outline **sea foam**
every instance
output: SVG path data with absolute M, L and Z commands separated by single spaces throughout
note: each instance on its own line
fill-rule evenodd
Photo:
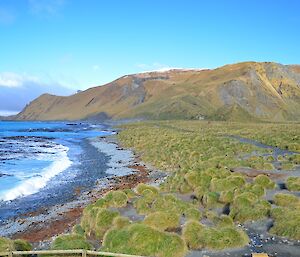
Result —
M 52 163 L 41 172 L 38 177 L 32 177 L 28 179 L 23 181 L 17 186 L 7 191 L 0 199 L 6 201 L 14 200 L 19 197 L 22 197 L 36 193 L 42 188 L 46 186 L 47 183 L 50 179 L 66 169 L 71 166 L 72 162 L 68 157 L 67 153 L 69 149 L 68 147 L 60 145 L 57 149 L 58 151 L 54 158 Z

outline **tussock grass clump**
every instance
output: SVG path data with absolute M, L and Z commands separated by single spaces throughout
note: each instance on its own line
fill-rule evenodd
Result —
M 273 164 L 272 163 L 264 162 L 254 162 L 256 163 L 251 163 L 250 167 L 254 169 L 261 170 L 273 170 L 274 168 Z
M 265 161 L 271 162 L 275 161 L 275 158 L 271 155 L 269 157 L 268 155 L 265 159 L 267 160 Z
M 109 203 L 109 206 L 114 207 L 125 207 L 127 205 L 128 199 L 127 195 L 123 191 L 117 190 L 119 191 L 112 191 L 108 192 L 105 196 L 105 200 Z
M 300 152 L 300 144 L 295 142 L 293 143 L 291 143 L 287 145 L 287 148 L 292 151 L 295 151 Z M 299 138 L 298 141 L 299 143 Z
M 248 164 L 251 168 L 259 170 L 273 170 L 274 168 L 273 164 L 269 162 L 265 162 L 267 161 L 261 156 L 252 156 L 247 160 L 248 162 Z
M 274 220 L 274 222 L 273 226 L 270 230 L 270 233 L 280 236 L 281 236 L 296 240 L 300 240 L 300 208 L 298 205 L 298 208 L 293 209 L 289 208 L 285 208 L 281 207 L 273 209 L 271 212 L 271 216 Z
M 300 191 L 300 177 L 289 177 L 286 182 L 286 185 L 289 191 Z
M 241 194 L 244 193 L 249 193 L 253 194 L 258 198 L 259 198 L 265 195 L 265 188 L 262 186 L 258 184 L 254 183 L 250 184 L 251 183 L 247 184 L 243 187 L 239 189 L 236 190 L 235 194 L 236 196 Z
M 182 170 L 180 170 L 168 177 L 165 182 L 160 185 L 160 187 L 161 191 L 166 192 L 179 192 L 183 194 L 185 194 L 189 193 L 193 191 L 192 187 L 189 185 L 184 176 L 186 173 L 186 171 Z
M 295 168 L 294 164 L 289 162 L 282 162 L 281 165 L 281 169 L 284 170 L 291 170 Z
M 191 207 L 194 206 L 190 203 L 185 202 L 179 199 L 175 196 L 172 194 L 166 194 L 162 195 L 162 194 L 155 195 L 154 196 L 152 192 L 148 190 L 144 190 L 143 195 L 144 193 L 144 196 L 139 198 L 134 202 L 134 206 L 139 214 L 144 215 L 154 212 L 162 211 L 163 212 L 173 212 L 179 214 L 183 214 L 186 209 Z
M 197 221 L 191 220 L 193 221 L 189 221 L 184 225 L 182 233 L 182 236 L 186 243 L 189 249 L 200 249 L 205 247 L 206 245 L 205 239 L 206 233 L 206 229 L 204 225 Z
M 211 228 L 208 230 L 206 244 L 206 248 L 210 249 L 219 250 L 228 248 L 241 247 L 245 246 L 249 243 L 249 239 L 246 233 L 243 231 L 234 227 L 231 227 L 227 226 L 223 228 Z
M 54 250 L 64 250 L 81 249 L 92 250 L 93 248 L 91 244 L 86 241 L 84 237 L 76 234 L 70 234 L 68 235 L 63 235 L 59 236 L 55 239 L 51 245 L 51 249 Z
M 268 176 L 261 174 L 257 176 L 256 176 L 254 180 L 255 183 L 261 186 L 266 189 L 274 189 L 276 185 L 275 182 L 272 181 Z
M 222 215 L 219 217 L 215 218 L 214 223 L 217 225 L 215 226 L 222 227 L 233 226 L 234 224 L 233 220 L 230 216 L 226 215 Z
M 97 238 L 102 239 L 105 233 L 112 225 L 114 218 L 118 216 L 119 214 L 119 213 L 115 211 L 111 211 L 107 209 L 103 209 L 98 212 L 96 220 L 95 229 L 94 231 Z
M 90 236 L 93 231 L 94 231 L 97 215 L 100 210 L 102 210 L 102 208 L 96 207 L 93 205 L 89 205 L 83 210 L 83 214 L 81 218 L 81 226 L 85 232 L 86 235 Z
M 211 191 L 215 192 L 219 192 L 227 190 L 233 190 L 242 186 L 246 183 L 244 178 L 240 176 L 231 176 L 226 178 L 220 179 L 214 178 L 211 180 L 210 189 Z
M 199 209 L 192 207 L 191 208 L 187 208 L 184 212 L 184 216 L 189 220 L 194 220 L 199 221 L 202 217 L 202 212 L 199 211 Z
M 111 226 L 114 218 L 118 216 L 120 214 L 116 211 L 112 211 L 108 209 L 105 209 L 97 207 L 92 206 L 84 209 L 83 215 L 81 219 L 81 226 L 85 232 L 86 235 L 90 236 L 95 235 L 98 239 L 102 239 L 104 234 Z
M 207 208 L 212 208 L 218 206 L 218 204 L 219 194 L 215 192 L 208 192 L 204 194 L 202 200 L 203 205 Z
M 211 210 L 206 210 L 204 213 L 204 217 L 205 217 L 212 222 L 216 222 L 214 221 L 218 218 L 218 214 L 215 212 Z
M 165 194 L 167 195 L 162 195 L 157 198 L 156 199 L 153 203 L 152 208 L 153 211 L 165 211 L 172 212 L 180 214 L 183 214 L 185 209 L 191 206 L 190 205 L 190 204 L 179 199 L 173 195 L 171 194 Z
M 28 242 L 22 239 L 11 240 L 7 238 L 1 237 L 0 238 L 0 252 L 18 251 L 28 251 L 32 250 L 32 245 Z
M 249 156 L 248 161 L 252 162 L 256 162 L 256 161 L 260 163 L 264 162 L 264 158 L 261 156 L 254 155 L 250 157 Z
M 279 193 L 274 196 L 274 203 L 279 206 L 286 207 L 293 207 L 298 206 L 300 205 L 300 201 L 299 198 L 294 195 L 281 193 Z
M 200 223 L 195 221 L 190 221 L 186 223 L 183 229 L 183 237 L 186 243 L 190 249 L 200 249 L 205 248 L 209 249 L 218 250 L 235 247 L 241 247 L 247 245 L 249 241 L 247 234 L 241 230 L 238 229 L 233 226 L 228 226 L 215 228 L 211 227 L 207 227 Z
M 234 204 L 240 205 L 240 206 L 244 205 L 246 206 L 257 201 L 260 198 L 257 195 L 251 192 L 243 192 L 243 193 L 236 195 L 234 200 Z
M 201 201 L 203 197 L 208 191 L 208 189 L 200 186 L 198 188 L 197 186 L 194 190 L 194 195 L 195 195 L 197 199 Z
M 233 191 L 222 191 L 221 193 L 220 191 L 219 201 L 222 203 L 230 203 L 232 202 L 234 198 L 234 194 Z
M 15 250 L 14 246 L 13 241 L 3 237 L 0 237 L 0 252 L 5 252 Z
M 248 184 L 246 188 L 245 186 L 246 191 L 247 191 L 254 194 L 258 197 L 261 197 L 265 195 L 265 188 L 262 186 L 258 184 Z
M 145 189 L 142 193 L 143 198 L 148 202 L 149 202 L 149 203 L 154 201 L 158 196 L 158 193 L 156 193 L 153 191 L 149 189 Z
M 127 195 L 128 199 L 132 199 L 132 198 L 136 197 L 136 193 L 131 189 L 124 189 L 123 192 Z
M 271 204 L 268 201 L 260 199 L 254 194 L 253 193 L 245 192 L 235 198 L 230 208 L 230 215 L 235 221 L 244 222 L 248 220 L 257 220 L 265 218 L 268 215 L 271 208 Z
M 101 198 L 97 200 L 93 205 L 93 206 L 101 208 L 108 208 L 109 206 L 109 202 L 108 200 L 104 198 Z
M 286 209 L 282 207 L 277 207 L 272 209 L 271 208 L 270 215 L 271 217 L 275 219 L 279 218 L 283 216 Z
M 295 154 L 291 156 L 289 160 L 291 161 L 296 165 L 300 165 L 300 154 Z
M 111 191 L 104 195 L 104 197 L 97 200 L 93 205 L 93 206 L 101 208 L 117 207 L 115 208 L 125 207 L 127 204 L 129 199 L 130 199 L 136 196 L 136 194 L 130 189 L 124 189 L 126 190 L 121 190 Z
M 158 188 L 153 186 L 147 185 L 143 183 L 140 183 L 136 188 L 136 192 L 140 195 L 142 195 L 144 190 L 149 190 L 153 192 L 154 194 L 158 194 L 159 190 Z
M 178 191 L 183 194 L 187 194 L 192 192 L 193 190 L 189 184 L 187 183 L 185 179 L 184 178 L 182 183 L 181 183 Z
M 211 176 L 213 178 L 223 179 L 228 177 L 232 175 L 232 174 L 228 169 L 228 167 L 219 167 L 218 164 L 219 166 L 218 160 L 221 158 L 217 157 L 215 157 L 208 159 L 205 163 L 206 167 L 210 167 L 212 168 L 207 168 L 202 171 L 202 174 L 207 176 Z M 212 166 L 208 164 L 211 162 L 215 162 L 215 160 L 217 164 Z M 232 161 L 227 158 L 226 157 L 226 162 L 230 162 Z M 234 177 L 240 176 L 241 177 L 243 175 L 235 174 Z M 228 166 L 230 166 L 229 164 Z
M 190 187 L 194 189 L 198 187 L 200 187 L 204 190 L 208 191 L 212 177 L 208 175 L 203 174 L 202 172 L 193 171 L 188 173 L 185 176 L 185 178 Z
M 106 234 L 104 238 L 103 246 L 102 251 L 115 252 L 123 253 L 128 254 L 149 256 L 166 257 L 184 257 L 187 251 L 184 241 L 177 235 L 172 233 L 162 232 L 152 228 L 144 224 L 133 224 L 119 230 L 115 229 L 109 230 Z
M 17 251 L 28 251 L 32 250 L 32 245 L 28 242 L 24 240 L 20 239 L 15 240 L 13 241 L 14 249 Z
M 128 225 L 130 225 L 130 223 L 131 223 L 129 218 L 128 217 L 118 216 L 113 219 L 113 224 L 112 224 L 114 228 L 119 229 L 120 229 Z
M 169 229 L 173 229 L 179 227 L 180 215 L 177 214 L 172 212 L 168 212 L 158 211 L 159 212 L 154 212 L 147 215 L 143 222 L 147 225 L 149 226 L 163 231 Z
M 134 206 L 138 214 L 142 215 L 146 215 L 152 212 L 151 208 L 152 204 L 152 203 L 154 199 L 150 201 L 146 198 L 142 198 L 144 197 L 138 199 L 134 202 Z
M 266 170 L 274 170 L 274 167 L 272 163 L 264 163 L 263 165 L 263 169 Z
M 77 234 L 83 236 L 85 235 L 85 232 L 81 225 L 77 224 L 74 226 L 73 225 L 72 232 L 73 234 Z

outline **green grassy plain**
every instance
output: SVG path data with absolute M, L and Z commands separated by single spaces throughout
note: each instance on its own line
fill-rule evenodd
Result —
M 218 250 L 242 247 L 250 243 L 246 233 L 238 224 L 272 217 L 274 224 L 269 233 L 293 239 L 299 239 L 299 221 L 300 211 L 297 197 L 289 194 L 275 194 L 273 205 L 265 199 L 267 190 L 279 190 L 278 186 L 265 172 L 274 170 L 274 162 L 281 162 L 292 170 L 299 164 L 300 154 L 274 157 L 272 149 L 260 148 L 251 144 L 242 143 L 233 136 L 246 138 L 291 151 L 300 151 L 300 124 L 272 124 L 268 123 L 252 124 L 194 121 L 157 121 L 124 125 L 117 138 L 124 147 L 133 149 L 144 162 L 169 173 L 167 179 L 157 187 L 144 184 L 140 184 L 133 190 L 111 192 L 85 209 L 81 222 L 81 227 L 76 229 L 81 237 L 83 232 L 85 239 L 96 238 L 103 242 L 101 250 L 153 256 L 185 256 L 187 249 L 207 249 Z M 144 219 L 140 221 L 133 221 L 122 215 L 120 209 L 129 205 Z M 237 168 L 251 168 L 265 173 L 251 176 L 233 171 Z M 299 179 L 290 177 L 285 183 L 290 191 L 298 191 Z M 289 220 L 284 219 L 285 215 L 289 215 Z
M 182 257 L 191 249 L 205 249 L 218 250 L 243 247 L 249 243 L 248 234 L 238 225 L 246 222 L 271 218 L 274 224 L 268 233 L 283 237 L 300 240 L 300 218 L 299 198 L 291 194 L 299 189 L 299 178 L 294 176 L 292 171 L 284 171 L 292 175 L 285 181 L 288 192 L 275 194 L 271 202 L 267 201 L 265 193 L 269 190 L 281 191 L 276 182 L 266 173 L 275 171 L 274 162 L 281 162 L 292 170 L 299 164 L 300 154 L 300 124 L 247 123 L 247 124 L 223 122 L 191 121 L 156 121 L 123 125 L 118 139 L 124 147 L 133 149 L 143 161 L 169 173 L 167 179 L 157 187 L 141 183 L 133 190 L 129 189 L 110 192 L 100 199 L 85 208 L 80 225 L 76 225 L 71 234 L 58 237 L 52 245 L 52 249 L 69 249 L 76 242 L 84 248 L 90 249 L 89 239 L 101 241 L 101 250 L 151 256 L 169 256 Z M 241 142 L 232 136 L 252 139 L 272 146 L 294 151 L 294 155 L 273 156 L 273 149 L 263 148 Z M 132 208 L 141 219 L 135 221 L 126 216 L 122 216 L 122 208 Z M 253 176 L 236 171 L 237 168 L 248 168 L 256 171 Z M 13 246 L 5 240 L 0 245 L 0 249 Z

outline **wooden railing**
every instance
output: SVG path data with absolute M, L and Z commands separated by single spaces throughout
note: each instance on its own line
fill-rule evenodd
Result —
M 76 255 L 80 255 L 83 257 L 87 257 L 88 255 L 97 256 L 102 256 L 121 257 L 147 257 L 145 256 L 131 255 L 118 253 L 102 252 L 86 250 L 79 249 L 77 250 L 46 250 L 26 251 L 16 251 L 4 252 L 0 252 L 0 256 L 4 256 L 11 257 L 19 255 L 72 255 L 72 254 Z
M 77 250 L 46 250 L 26 251 L 16 251 L 4 252 L 0 252 L 0 256 L 11 257 L 18 255 L 64 255 L 73 255 L 71 254 L 77 255 L 81 255 L 82 257 L 86 257 L 89 255 L 96 256 L 100 256 L 121 257 L 147 257 L 145 256 L 133 255 L 117 253 L 103 252 L 94 251 L 79 249 Z M 254 253 L 253 252 L 252 257 L 268 257 L 268 255 L 264 253 Z

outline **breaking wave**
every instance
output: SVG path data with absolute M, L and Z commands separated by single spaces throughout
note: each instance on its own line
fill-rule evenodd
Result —
M 43 169 L 38 175 L 24 180 L 19 184 L 13 188 L 5 192 L 0 199 L 4 201 L 8 201 L 13 200 L 19 197 L 22 197 L 33 194 L 37 192 L 42 188 L 46 186 L 47 182 L 52 178 L 58 174 L 62 172 L 71 166 L 72 162 L 68 157 L 67 153 L 69 149 L 68 147 L 62 145 L 56 147 L 57 151 L 55 155 L 51 164 Z

